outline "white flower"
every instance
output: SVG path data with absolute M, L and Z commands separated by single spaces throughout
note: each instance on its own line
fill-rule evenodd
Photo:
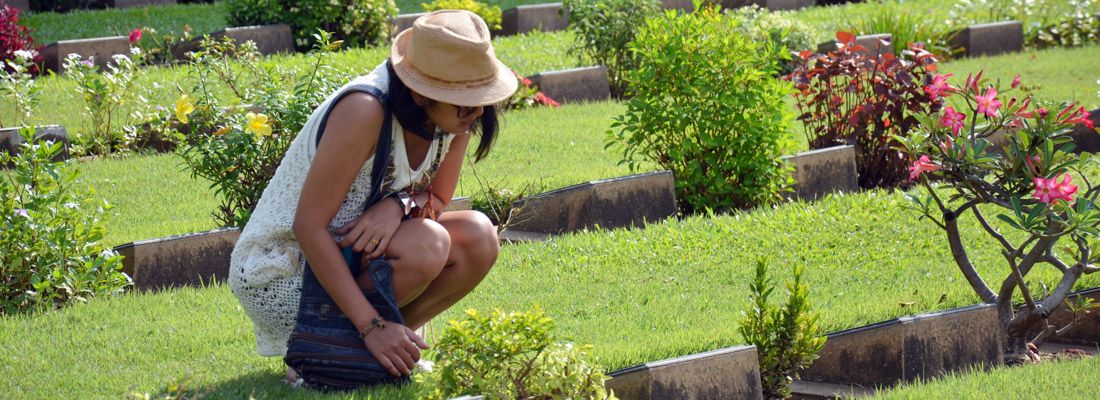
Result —
M 13 52 L 15 57 L 24 60 L 28 60 L 32 59 L 36 56 L 36 52 L 32 50 L 28 51 L 29 50 L 17 50 Z
M 76 53 L 71 53 L 66 56 L 66 59 L 75 59 L 79 60 L 81 57 L 82 56 Z
M 116 256 L 119 254 L 112 249 L 105 249 L 100 253 L 99 257 L 104 259 Z
M 137 56 L 141 55 L 142 52 L 140 48 L 138 47 L 131 47 L 130 49 L 130 53 L 135 56 Z
M 116 54 L 112 56 L 112 57 L 115 62 L 120 64 L 126 62 L 130 61 L 129 57 L 123 54 Z
M 75 209 L 79 208 L 79 203 L 69 202 L 68 203 L 64 203 L 63 206 L 66 207 L 70 209 Z

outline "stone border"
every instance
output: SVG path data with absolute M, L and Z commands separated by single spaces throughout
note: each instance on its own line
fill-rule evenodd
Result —
M 499 34 L 503 36 L 514 35 L 534 31 L 541 31 L 545 32 L 565 30 L 568 26 L 569 20 L 568 10 L 564 8 L 562 2 L 522 5 L 503 11 L 501 24 L 502 28 Z
M 893 54 L 893 42 L 892 35 L 887 33 L 876 34 L 856 36 L 855 41 L 855 45 L 863 46 L 869 50 L 865 53 L 870 57 L 880 53 L 885 54 Z M 836 50 L 839 42 L 835 40 L 831 40 L 819 44 L 816 52 L 824 54 Z M 887 42 L 884 46 L 883 41 Z
M 43 67 L 59 74 L 64 72 L 63 64 L 68 55 L 74 53 L 86 58 L 92 57 L 95 65 L 104 69 L 115 54 L 129 54 L 130 44 L 127 36 L 112 36 L 95 38 L 71 40 L 63 40 L 46 45 L 41 52 L 43 59 Z
M 396 16 L 390 23 L 394 26 L 393 35 L 394 37 L 399 33 L 404 30 L 412 27 L 414 21 L 421 16 L 427 14 L 422 12 L 423 13 L 419 13 L 401 14 Z
M 1065 335 L 1052 337 L 1046 340 L 1051 343 L 1073 344 L 1091 346 L 1100 346 L 1100 313 L 1095 309 L 1088 314 L 1084 316 L 1077 322 L 1077 326 L 1068 331 Z M 1063 306 L 1053 312 L 1048 321 L 1055 326 L 1061 328 L 1074 319 L 1073 315 Z M 1094 303 L 1100 304 L 1100 287 L 1073 292 L 1066 300 L 1071 302 L 1080 297 L 1085 297 L 1093 299 Z M 1036 329 L 1034 332 L 1029 332 L 1025 339 L 1029 340 L 1039 333 Z
M 177 4 L 177 0 L 112 0 L 109 2 L 111 8 L 121 8 L 144 7 L 155 6 L 172 5 Z
M 607 101 L 610 97 L 610 90 L 608 72 L 607 68 L 603 66 L 593 66 L 545 72 L 528 77 L 545 95 L 559 102 L 564 103 L 587 101 Z
M 61 161 L 69 159 L 69 142 L 66 127 L 59 125 L 45 125 L 43 126 L 35 126 L 35 136 L 36 140 L 50 140 L 62 142 L 62 152 L 53 161 Z M 19 132 L 21 128 L 0 128 L 0 151 L 4 151 L 12 155 L 17 155 L 20 151 L 20 147 L 25 141 L 23 137 Z M 0 167 L 9 167 L 6 165 L 0 165 Z
M 812 366 L 801 374 L 804 380 L 875 387 L 913 381 L 920 378 L 933 378 L 949 371 L 959 371 L 974 367 L 987 368 L 1004 363 L 1004 337 L 998 321 L 996 307 L 990 303 L 900 318 L 830 334 L 819 356 Z
M 1020 21 L 1006 21 L 1002 22 L 972 25 L 953 35 L 950 41 L 952 48 L 963 49 L 963 56 L 971 57 L 995 55 L 1013 52 L 1020 52 L 1023 48 L 1023 27 Z
M 596 180 L 551 191 L 517 200 L 512 207 L 519 210 L 512 218 L 510 230 L 557 234 L 589 228 L 616 228 L 642 225 L 674 216 L 677 212 L 672 171 L 659 171 L 603 180 Z
M 1100 131 L 1095 130 L 1100 127 L 1100 109 L 1095 109 L 1090 112 L 1090 119 L 1094 125 L 1094 129 L 1090 130 L 1086 126 L 1080 125 L 1074 126 L 1070 134 L 1073 139 L 1075 147 L 1075 152 L 1079 153 L 1083 152 L 1094 153 L 1100 152 Z
M 782 158 L 795 166 L 794 178 L 796 183 L 791 197 L 803 200 L 816 200 L 832 192 L 859 192 L 855 147 L 851 145 L 842 145 L 799 153 Z
M 630 367 L 609 373 L 611 379 L 604 384 L 623 400 L 646 399 L 762 399 L 762 392 L 757 352 L 755 346 L 738 346 Z
M 188 285 L 199 285 L 216 280 L 222 281 L 228 277 L 230 255 L 239 235 L 239 229 L 229 228 L 205 232 L 175 236 L 129 243 L 116 247 L 116 251 L 123 255 L 123 271 L 132 278 L 136 289 L 146 291 Z
M 289 26 L 285 24 L 264 25 L 237 27 L 231 27 L 208 34 L 212 39 L 220 39 L 224 37 L 232 38 L 237 43 L 243 43 L 247 41 L 254 41 L 260 54 L 267 55 L 295 52 L 293 34 Z M 203 38 L 199 37 L 188 42 L 179 44 L 171 50 L 173 58 L 177 60 L 187 60 L 187 52 L 197 51 Z

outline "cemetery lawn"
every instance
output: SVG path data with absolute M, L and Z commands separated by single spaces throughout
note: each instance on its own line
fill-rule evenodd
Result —
M 773 281 L 788 279 L 791 266 L 803 265 L 823 332 L 836 331 L 899 316 L 974 304 L 978 301 L 953 263 L 942 233 L 931 223 L 919 220 L 915 212 L 901 208 L 907 202 L 900 193 L 874 192 L 832 196 L 815 203 L 791 203 L 723 216 L 699 216 L 653 224 L 644 229 L 588 232 L 558 237 L 549 242 L 505 246 L 493 271 L 473 293 L 435 321 L 440 332 L 448 320 L 467 308 L 521 310 L 539 307 L 555 320 L 559 336 L 576 342 L 593 344 L 599 362 L 606 370 L 743 343 L 735 328 L 746 303 L 753 261 L 759 256 L 768 257 Z M 171 383 L 188 375 L 195 389 L 214 398 L 323 397 L 306 391 L 292 391 L 280 382 L 283 369 L 279 360 L 254 356 L 250 323 L 225 285 L 103 298 L 41 315 L 0 317 L 0 365 L 6 365 L 0 391 L 30 398 L 119 397 L 133 385 L 138 392 L 162 393 Z M 1002 259 L 974 221 L 967 221 L 962 228 L 974 260 L 984 273 L 1003 272 Z M 1079 282 L 1081 288 L 1098 286 L 1100 277 L 1092 275 Z M 1032 285 L 1041 280 L 1050 285 L 1056 276 L 1039 274 Z M 410 393 L 373 393 L 380 396 L 404 396 Z
M 76 11 L 65 13 L 45 12 L 20 14 L 20 23 L 28 27 L 36 43 L 44 45 L 59 41 L 110 36 L 127 36 L 134 28 L 149 27 L 155 29 L 159 35 L 174 31 L 177 37 L 183 31 L 185 26 L 190 26 L 196 36 L 214 32 L 227 27 L 225 6 L 222 2 L 207 3 L 179 4 L 115 9 Z
M 1095 389 L 1089 382 L 1095 382 L 1100 365 L 1100 357 L 1094 357 L 1048 362 L 1037 365 L 1028 365 L 1013 367 L 1001 367 L 988 371 L 975 371 L 963 373 L 953 373 L 940 379 L 928 382 L 910 384 L 867 398 L 876 400 L 967 399 L 1091 399 L 1096 397 Z

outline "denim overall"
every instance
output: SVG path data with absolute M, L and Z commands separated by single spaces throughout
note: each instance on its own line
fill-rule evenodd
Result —
M 368 351 L 355 326 L 344 314 L 321 285 L 307 263 L 304 269 L 297 322 L 290 337 L 284 362 L 298 373 L 308 388 L 323 390 L 351 390 L 381 384 L 403 384 L 409 382 L 408 376 L 392 376 Z M 355 253 L 350 247 L 341 250 L 354 278 L 366 272 L 375 289 L 363 292 L 367 299 L 385 321 L 404 325 L 404 320 L 399 310 L 393 290 L 393 267 L 385 258 L 377 258 L 369 261 L 364 272 L 361 263 L 363 253 Z M 390 156 L 392 116 L 387 108 L 374 160 L 371 191 L 364 210 L 381 200 L 382 182 Z M 357 91 L 366 92 L 385 102 L 385 95 L 375 87 L 367 86 L 346 91 L 340 97 Z M 318 143 L 328 118 L 328 113 L 321 119 Z M 339 97 L 330 104 L 336 105 Z

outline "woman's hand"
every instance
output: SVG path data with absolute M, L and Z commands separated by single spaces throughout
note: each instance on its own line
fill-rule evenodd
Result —
M 340 248 L 351 246 L 357 252 L 364 252 L 368 258 L 376 258 L 381 257 L 401 222 L 403 213 L 396 202 L 387 197 L 382 199 L 353 221 L 337 229 L 335 233 L 346 236 L 339 243 Z
M 389 373 L 395 376 L 408 375 L 421 357 L 420 350 L 429 348 L 426 342 L 421 338 L 414 331 L 403 325 L 391 322 L 386 322 L 384 328 L 371 330 L 364 339 L 364 343 L 370 352 Z

